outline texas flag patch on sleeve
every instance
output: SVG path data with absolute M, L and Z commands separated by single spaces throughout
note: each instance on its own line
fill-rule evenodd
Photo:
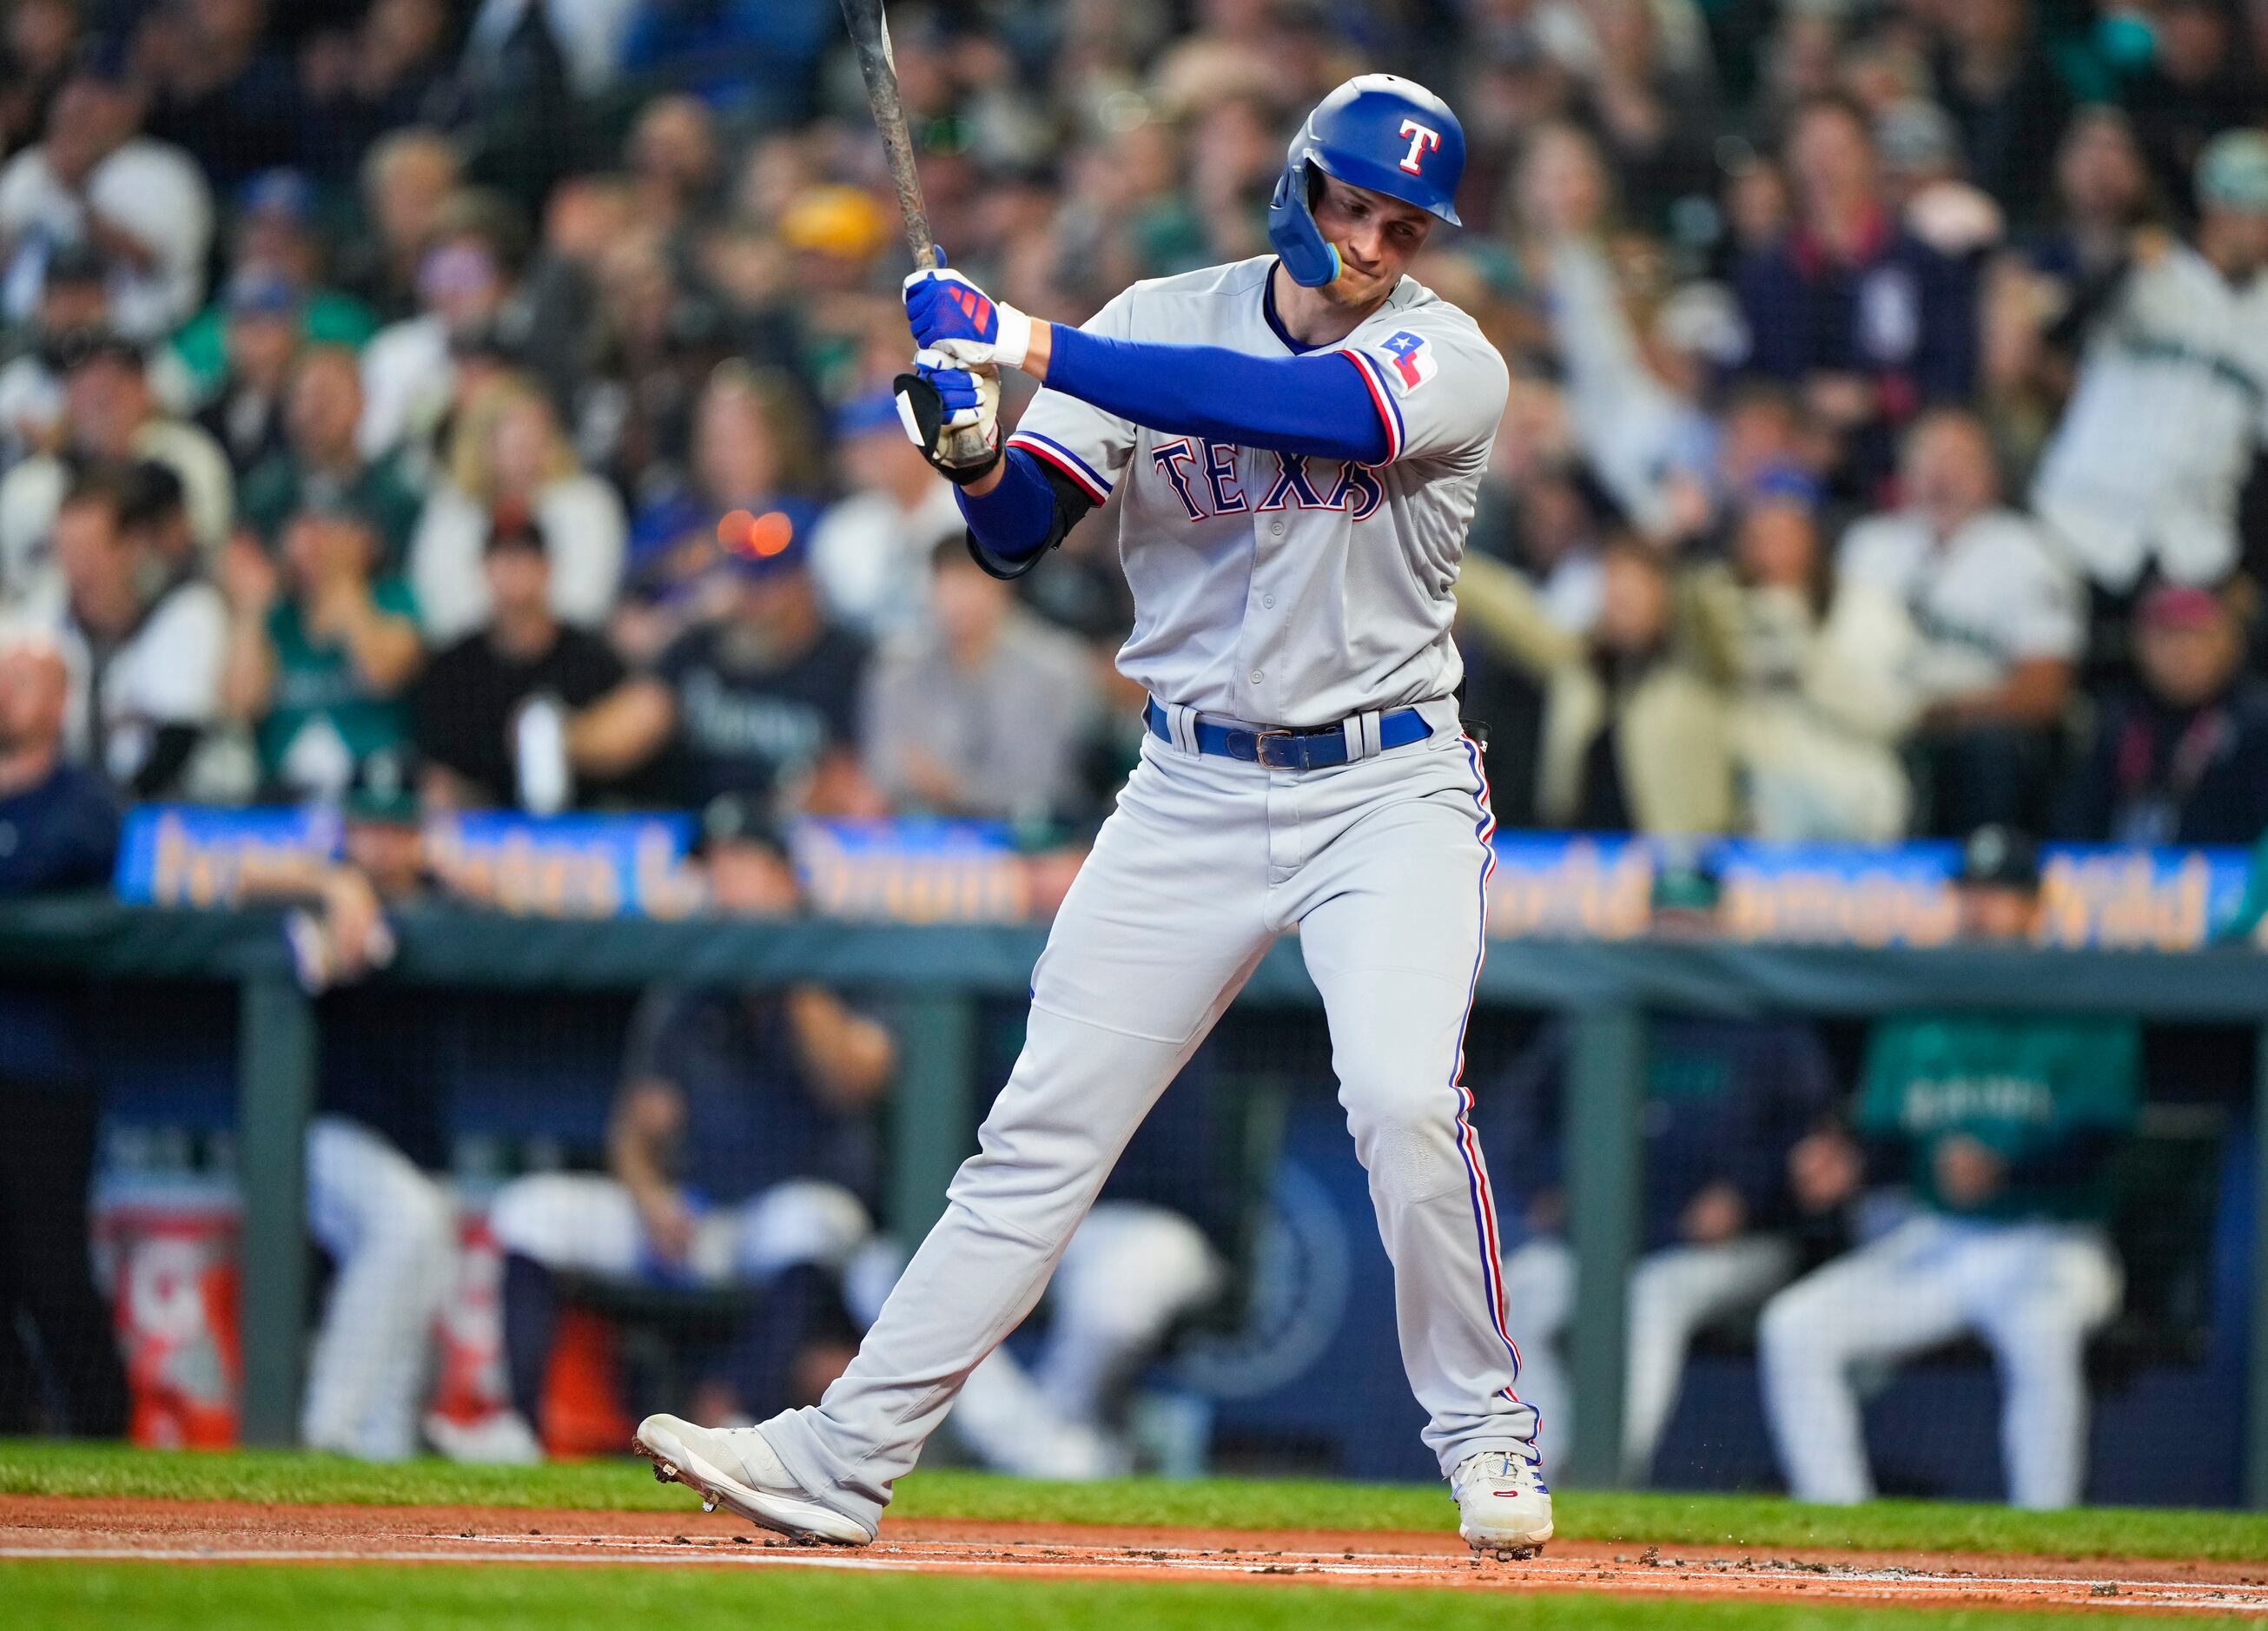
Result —
M 1398 394 L 1405 397 L 1439 372 L 1439 361 L 1427 339 L 1407 330 L 1395 333 L 1381 342 L 1380 349 L 1386 353 L 1386 374 Z

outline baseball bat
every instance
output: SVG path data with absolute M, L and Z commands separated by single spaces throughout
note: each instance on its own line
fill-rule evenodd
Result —
M 887 33 L 882 0 L 840 0 L 875 122 L 882 136 L 913 261 L 917 269 L 931 269 L 938 265 Z

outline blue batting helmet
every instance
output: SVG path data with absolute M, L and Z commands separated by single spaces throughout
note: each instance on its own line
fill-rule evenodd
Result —
M 1401 200 L 1454 224 L 1462 225 L 1453 202 L 1466 158 L 1462 125 L 1446 102 L 1415 82 L 1389 74 L 1355 77 L 1334 90 L 1312 111 L 1292 142 L 1270 206 L 1268 236 L 1294 281 L 1313 288 L 1330 283 L 1340 268 L 1337 250 L 1322 237 L 1309 208 L 1310 166 L 1340 181 Z

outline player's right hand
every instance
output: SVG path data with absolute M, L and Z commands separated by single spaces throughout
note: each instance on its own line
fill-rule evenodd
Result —
M 917 354 L 915 372 L 898 376 L 893 383 L 899 415 L 909 437 L 939 472 L 959 485 L 968 485 L 985 475 L 1001 458 L 998 413 L 999 389 L 998 370 L 989 367 L 963 368 L 936 351 L 924 351 Z

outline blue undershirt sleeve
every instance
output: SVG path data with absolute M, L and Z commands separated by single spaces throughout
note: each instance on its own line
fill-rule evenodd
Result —
M 1047 545 L 1056 513 L 1056 494 L 1032 455 L 1012 446 L 1003 455 L 1002 478 L 990 491 L 976 496 L 964 488 L 955 489 L 957 501 L 973 534 L 984 548 L 1003 560 L 1015 560 L 1035 554 Z
M 1255 356 L 1225 348 L 1121 341 L 1055 324 L 1046 382 L 1049 387 L 1159 432 L 1198 437 L 1285 453 L 1374 464 L 1385 463 L 1391 447 L 1383 404 L 1364 365 L 1349 352 L 1326 352 L 1280 358 Z

